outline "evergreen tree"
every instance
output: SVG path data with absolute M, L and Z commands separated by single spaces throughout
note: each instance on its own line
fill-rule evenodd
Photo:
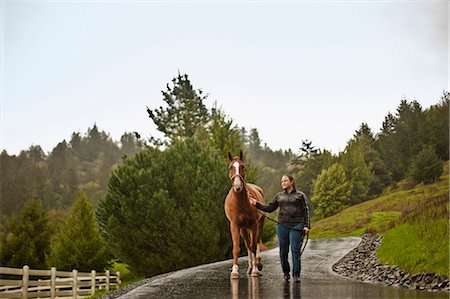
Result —
M 227 176 L 227 162 L 215 148 L 194 138 L 189 138 L 171 146 L 164 151 L 149 147 L 132 158 L 129 158 L 111 174 L 107 195 L 98 206 L 97 217 L 109 245 L 115 253 L 135 271 L 140 274 L 151 275 L 224 258 L 230 246 L 228 225 L 223 209 L 223 201 L 230 187 Z
M 359 129 L 355 131 L 355 133 L 353 137 L 353 139 L 357 141 L 360 140 L 364 140 L 364 142 L 366 142 L 372 145 L 375 140 L 374 136 L 370 128 L 367 124 L 368 123 L 362 123 Z
M 410 168 L 410 174 L 416 181 L 425 183 L 426 184 L 432 183 L 439 179 L 439 178 L 442 173 L 443 161 L 439 159 L 432 146 L 425 146 L 419 154 L 413 159 L 412 164 Z
M 402 179 L 406 175 L 407 169 L 413 156 L 414 156 L 419 152 L 423 145 L 423 131 L 422 127 L 423 119 L 423 113 L 421 105 L 417 101 L 409 102 L 404 98 L 397 109 L 397 119 L 395 129 L 395 133 L 396 147 L 399 152 L 400 167 L 400 171 L 402 175 Z
M 384 122 L 381 131 L 377 136 L 375 143 L 375 147 L 379 153 L 381 158 L 391 174 L 394 181 L 398 181 L 406 176 L 408 168 L 412 160 L 425 145 L 432 145 L 436 150 L 441 159 L 448 159 L 448 121 L 449 117 L 448 108 L 448 103 L 450 96 L 448 92 L 444 91 L 441 101 L 437 104 L 424 111 L 421 106 L 417 101 L 408 102 L 406 99 L 402 99 L 398 108 L 395 116 L 389 113 Z
M 51 185 L 48 179 L 48 166 L 45 155 L 41 147 L 33 145 L 28 150 L 24 150 L 20 152 L 19 156 L 9 156 L 6 151 L 3 151 L 0 158 L 1 167 L 0 168 L 0 181 L 1 193 L 0 191 L 1 212 L 9 216 L 13 213 L 18 213 L 26 201 L 30 198 L 39 198 L 45 201 L 51 194 Z
M 74 203 L 69 214 L 65 220 L 62 227 L 51 244 L 51 250 L 48 259 L 48 266 L 54 266 L 58 269 L 69 271 L 75 269 L 82 271 L 89 271 L 93 269 L 100 271 L 104 270 L 107 263 L 106 249 L 104 241 L 99 231 L 94 215 L 94 210 L 91 203 L 88 200 L 85 194 L 80 194 Z
M 162 92 L 164 100 L 168 106 L 167 108 L 160 107 L 159 109 L 151 110 L 147 107 L 148 114 L 157 127 L 157 129 L 172 141 L 181 140 L 193 136 L 199 127 L 205 126 L 208 120 L 208 111 L 204 104 L 207 97 L 201 90 L 194 90 L 187 74 L 183 75 L 179 75 L 172 80 L 172 87 L 167 83 L 167 90 Z
M 424 136 L 424 143 L 430 145 L 434 147 L 439 158 L 444 161 L 449 160 L 449 110 L 450 92 L 444 91 L 439 102 L 435 105 L 429 106 L 431 107 L 424 112 L 425 118 L 423 126 Z
M 392 183 L 392 178 L 387 166 L 381 158 L 379 153 L 373 147 L 369 147 L 364 150 L 364 159 L 367 166 L 371 173 L 369 180 L 369 187 L 368 194 L 369 198 L 374 195 L 378 195 L 382 193 L 383 189 L 388 186 Z
M 368 199 L 369 185 L 372 179 L 372 175 L 364 160 L 364 155 L 362 152 L 354 151 L 350 157 L 351 161 L 350 163 L 346 162 L 343 167 L 349 166 L 349 174 L 348 176 L 352 185 L 351 204 L 355 204 L 359 203 Z
M 248 138 L 248 150 L 249 156 L 253 157 L 257 160 L 260 160 L 258 159 L 261 155 L 261 153 L 263 149 L 261 145 L 261 139 L 260 139 L 258 130 L 256 128 L 252 128 L 250 131 Z
M 304 157 L 308 158 L 315 155 L 321 152 L 312 145 L 312 141 L 308 140 L 302 140 L 302 145 L 300 149 L 300 157 Z
M 234 124 L 232 119 L 227 119 L 226 115 L 220 108 L 214 107 L 211 112 L 210 121 L 207 128 L 208 143 L 219 150 L 223 155 L 226 159 L 228 152 L 239 152 L 243 147 L 243 143 L 241 139 L 240 133 L 236 125 Z
M 48 158 L 49 179 L 52 184 L 52 195 L 46 202 L 46 206 L 49 207 L 63 209 L 71 205 L 74 200 L 74 193 L 76 192 L 78 183 L 73 159 L 72 152 L 65 140 L 60 143 L 53 149 Z
M 120 141 L 121 146 L 120 151 L 123 157 L 124 156 L 133 156 L 137 153 L 143 150 L 144 144 L 140 139 L 140 135 L 136 132 L 132 133 L 125 133 L 121 136 Z
M 370 196 L 376 195 L 381 193 L 384 187 L 391 183 L 390 173 L 375 149 L 375 139 L 370 129 L 367 124 L 363 123 L 358 130 L 356 130 L 353 138 L 348 141 L 345 151 L 341 153 L 340 158 L 346 172 L 347 177 L 352 183 L 353 188 L 352 193 L 352 203 L 355 204 L 361 202 L 370 198 Z
M 17 160 L 15 156 L 9 156 L 7 152 L 4 149 L 0 155 L 0 203 L 0 215 L 11 215 L 15 212 L 18 212 L 23 202 L 19 199 L 19 195 L 24 193 L 25 186 L 16 183 L 16 177 L 18 173 Z
M 47 185 L 48 169 L 48 165 L 46 161 L 46 156 L 42 149 L 39 145 L 31 145 L 27 151 L 21 151 L 19 156 L 20 162 L 19 169 L 18 169 L 20 176 L 18 182 L 24 184 L 26 189 L 26 193 L 22 195 L 22 199 L 24 203 L 28 198 L 38 198 L 43 199 L 48 198 Z
M 74 156 L 79 158 L 79 160 L 84 160 L 84 155 L 85 149 L 81 135 L 79 132 L 75 132 L 73 133 L 72 134 L 71 139 L 69 143 L 72 150 Z
M 327 217 L 332 215 L 339 211 L 349 204 L 352 190 L 352 185 L 346 178 L 344 167 L 340 164 L 337 163 L 326 169 L 324 169 L 318 177 L 313 186 L 313 194 L 311 201 L 314 206 L 316 215 L 320 217 Z
M 386 166 L 394 181 L 398 181 L 403 178 L 404 172 L 404 168 L 400 152 L 398 147 L 398 143 L 396 131 L 396 126 L 397 120 L 393 114 L 389 113 L 388 114 L 383 121 L 382 126 L 380 133 L 377 136 L 375 143 L 375 149 L 380 153 L 380 157 Z
M 306 141 L 302 141 L 302 146 L 299 155 L 295 156 L 292 162 L 295 168 L 294 173 L 295 173 L 296 183 L 297 187 L 310 197 L 312 196 L 313 192 L 313 184 L 319 174 L 325 169 L 331 166 L 335 162 L 335 158 L 332 153 L 326 150 L 316 150 L 312 144 L 306 145 L 310 142 Z
M 26 202 L 18 216 L 14 216 L 10 218 L 6 225 L 6 232 L 2 234 L 0 256 L 0 262 L 3 266 L 20 268 L 27 264 L 31 268 L 38 269 L 42 269 L 46 268 L 45 257 L 49 250 L 49 241 L 52 234 L 52 230 L 49 224 L 47 213 L 42 206 L 41 202 L 35 199 L 31 199 Z

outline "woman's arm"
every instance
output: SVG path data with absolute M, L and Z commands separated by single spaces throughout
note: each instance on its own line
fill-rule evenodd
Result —
M 275 196 L 272 200 L 268 205 L 265 205 L 259 202 L 252 198 L 249 198 L 251 204 L 253 205 L 260 210 L 267 212 L 270 212 L 268 213 L 275 211 L 278 207 L 278 196 Z

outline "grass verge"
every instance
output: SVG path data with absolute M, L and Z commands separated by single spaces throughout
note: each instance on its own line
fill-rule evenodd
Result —
M 432 272 L 449 277 L 449 175 L 443 175 L 437 183 L 426 185 L 421 184 L 414 186 L 408 181 L 404 181 L 397 185 L 397 189 L 392 190 L 387 194 L 377 198 L 346 209 L 337 214 L 313 223 L 310 238 L 326 238 L 352 236 L 359 236 L 364 233 L 383 233 L 383 241 L 377 253 L 382 262 L 398 266 L 412 273 Z

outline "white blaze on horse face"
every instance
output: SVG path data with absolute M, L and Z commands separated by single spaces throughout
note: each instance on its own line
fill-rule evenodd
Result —
M 238 163 L 237 161 L 233 163 L 233 167 L 234 167 L 236 172 L 235 175 L 240 175 L 239 170 L 239 165 L 240 167 L 239 162 Z
M 233 187 L 236 192 L 240 192 L 242 189 L 243 181 L 242 183 L 241 177 L 239 171 L 240 164 L 237 161 L 232 164 L 232 165 L 235 169 L 235 173 L 233 181 Z

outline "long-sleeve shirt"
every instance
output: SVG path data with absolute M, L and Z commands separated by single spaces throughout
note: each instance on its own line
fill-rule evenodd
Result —
M 258 202 L 256 203 L 256 207 L 261 210 L 269 213 L 275 211 L 279 206 L 280 210 L 278 216 L 278 223 L 295 222 L 303 222 L 306 227 L 310 228 L 310 220 L 309 213 L 308 200 L 306 196 L 303 192 L 293 189 L 290 193 L 285 190 L 280 192 L 276 194 L 272 201 L 265 205 Z

